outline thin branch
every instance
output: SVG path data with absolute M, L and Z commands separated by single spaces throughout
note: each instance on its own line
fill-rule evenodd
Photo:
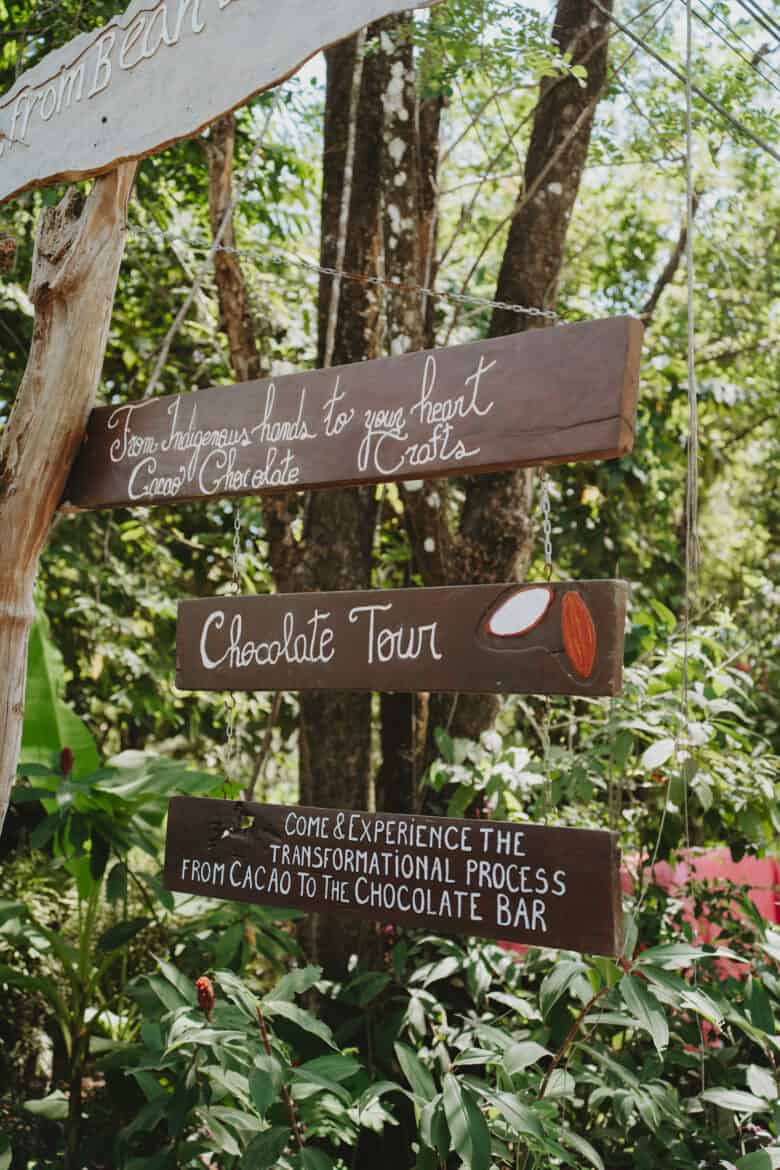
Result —
M 245 790 L 244 799 L 248 802 L 253 800 L 256 786 L 262 774 L 270 752 L 272 744 L 273 730 L 278 719 L 281 706 L 283 692 L 277 691 L 274 695 L 273 704 L 267 720 L 265 732 L 259 753 L 256 760 L 251 781 Z
M 687 219 L 682 225 L 675 245 L 661 273 L 657 279 L 652 291 L 639 316 L 647 327 L 650 324 L 662 295 L 665 290 L 673 281 L 686 249 L 688 230 Z M 695 217 L 701 199 L 696 195 L 693 200 L 692 209 L 693 216 Z

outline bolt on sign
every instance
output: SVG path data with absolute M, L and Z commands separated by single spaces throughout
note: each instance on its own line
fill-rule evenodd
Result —
M 100 408 L 92 412 L 84 442 L 63 494 L 64 510 L 139 505 L 388 481 L 421 481 L 428 478 L 624 455 L 633 447 L 642 327 L 638 320 L 622 317 L 524 333 L 463 345 Z
M 601 580 L 518 586 L 511 584 L 224 597 L 181 602 L 177 626 L 177 687 L 195 690 L 296 690 L 325 689 L 563 694 L 598 696 L 619 694 L 621 684 L 625 616 L 628 587 L 625 581 Z
M 437 0 L 415 0 L 414 4 L 372 0 L 341 0 L 337 3 L 296 0 L 134 0 L 124 13 L 97 30 L 81 34 L 25 72 L 0 100 L 0 202 L 33 187 L 60 180 L 80 179 L 106 172 L 122 161 L 147 156 L 192 135 L 262 91 L 283 81 L 313 54 L 377 19 L 415 7 L 427 7 Z
M 618 834 L 606 831 L 386 813 L 377 814 L 174 796 L 169 809 L 163 884 L 170 890 L 235 901 L 330 912 L 424 928 L 612 956 L 621 954 L 622 934 Z

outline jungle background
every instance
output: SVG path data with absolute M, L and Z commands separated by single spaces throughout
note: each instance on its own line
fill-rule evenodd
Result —
M 22 768 L 0 844 L 0 1166 L 323 1170 L 578 1167 L 766 1170 L 780 1165 L 780 933 L 771 890 L 762 914 L 743 886 L 695 878 L 697 854 L 770 861 L 778 845 L 779 434 L 777 416 L 780 190 L 777 179 L 780 14 L 751 1 L 694 0 L 695 334 L 699 421 L 699 567 L 689 580 L 690 621 L 685 623 L 686 473 L 688 442 L 684 93 L 682 83 L 609 19 L 610 4 L 576 0 L 532 6 L 493 0 L 447 0 L 431 11 L 385 21 L 330 49 L 297 76 L 194 139 L 140 163 L 100 392 L 108 403 L 557 324 L 488 302 L 554 310 L 565 323 L 630 312 L 646 321 L 635 452 L 621 460 L 551 469 L 554 577 L 624 577 L 632 582 L 624 693 L 614 701 L 421 695 L 184 694 L 173 687 L 176 600 L 231 590 L 236 515 L 242 592 L 542 579 L 537 476 L 532 473 L 59 517 L 42 560 L 30 657 Z M 418 810 L 617 829 L 624 849 L 626 948 L 618 961 L 411 932 L 173 895 L 159 881 L 167 798 L 182 791 L 362 809 Z M 46 187 L 2 207 L 0 225 L 19 245 L 0 289 L 0 427 L 23 372 L 34 322 L 27 289 L 37 219 L 65 190 Z M 53 47 L 122 10 L 114 2 L 0 0 L 0 90 Z M 617 15 L 629 31 L 680 70 L 685 10 L 679 0 L 629 1 Z M 436 290 L 438 296 L 322 274 L 320 266 Z M 205 255 L 240 185 L 221 250 L 198 279 Z M 741 134 L 707 98 L 758 136 Z M 181 328 L 174 318 L 195 287 Z

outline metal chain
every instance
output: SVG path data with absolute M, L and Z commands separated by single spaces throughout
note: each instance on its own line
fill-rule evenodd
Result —
M 240 502 L 236 500 L 234 506 L 233 542 L 232 553 L 232 581 L 230 587 L 230 591 L 234 594 L 238 594 L 240 590 L 241 533 L 241 521 Z
M 496 301 L 478 296 L 433 289 L 388 278 L 356 273 L 320 264 L 304 256 L 290 254 L 277 249 L 266 250 L 238 248 L 219 243 L 215 244 L 191 239 L 159 229 L 152 229 L 135 225 L 129 234 L 134 235 L 141 234 L 171 242 L 182 243 L 195 250 L 214 252 L 220 251 L 245 258 L 261 257 L 266 263 L 296 266 L 328 277 L 384 287 L 403 292 L 417 293 L 421 296 L 443 299 L 456 303 L 503 310 L 521 315 L 559 322 L 559 315 L 552 310 L 524 306 L 503 301 Z
M 225 701 L 227 713 L 226 720 L 226 739 L 223 755 L 223 795 L 227 797 L 227 789 L 238 753 L 240 732 L 237 722 L 238 709 L 235 694 L 227 693 Z M 237 595 L 240 591 L 241 526 L 240 500 L 235 500 L 234 505 L 233 538 L 231 561 L 232 577 L 229 589 L 232 594 Z
M 552 533 L 551 510 L 550 480 L 547 472 L 543 467 L 540 472 L 540 506 L 542 518 L 543 546 L 546 578 L 548 582 L 552 574 L 553 568 Z

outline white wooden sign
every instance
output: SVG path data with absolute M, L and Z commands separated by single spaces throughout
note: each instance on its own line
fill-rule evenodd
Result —
M 415 7 L 428 7 L 434 0 L 268 0 L 133 0 L 125 13 L 98 30 L 78 36 L 22 75 L 0 101 L 0 202 L 31 187 L 100 174 L 126 160 L 143 157 L 194 134 L 261 91 L 281 82 L 316 52 L 380 18 Z

